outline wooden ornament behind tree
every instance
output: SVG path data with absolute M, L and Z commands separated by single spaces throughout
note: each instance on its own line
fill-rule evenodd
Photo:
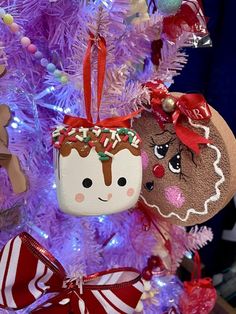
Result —
M 0 105 L 0 167 L 5 168 L 8 174 L 14 193 L 18 194 L 26 191 L 27 187 L 26 178 L 24 174 L 21 169 L 19 161 L 17 156 L 13 155 L 8 148 L 9 141 L 8 134 L 6 128 L 10 122 L 11 116 L 11 112 L 9 106 L 2 104 L 4 105 Z M 0 78 L 6 74 L 6 69 L 4 65 L 0 65 Z
M 208 139 L 212 142 L 206 145 L 201 145 L 200 154 L 196 154 L 182 143 L 176 135 L 174 125 L 171 123 L 166 124 L 164 129 L 161 128 L 152 112 L 144 112 L 141 118 L 135 121 L 133 127 L 140 135 L 143 141 L 143 156 L 144 166 L 143 181 L 141 199 L 150 209 L 153 213 L 175 224 L 186 226 L 202 223 L 212 217 L 228 203 L 236 191 L 236 141 L 234 136 L 226 123 L 216 110 L 211 107 L 212 116 L 209 122 L 198 121 L 194 121 L 190 119 L 186 123 L 188 127 Z M 179 96 L 183 94 L 173 94 Z

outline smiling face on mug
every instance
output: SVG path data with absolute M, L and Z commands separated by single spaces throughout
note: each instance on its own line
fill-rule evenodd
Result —
M 142 174 L 142 165 L 140 151 L 137 145 L 131 146 L 129 142 L 123 141 L 124 135 L 120 135 L 121 142 L 117 141 L 116 145 L 113 145 L 116 139 L 112 140 L 110 134 L 107 137 L 114 148 L 110 152 L 109 158 L 103 157 L 101 162 L 101 152 L 105 153 L 108 146 L 104 147 L 104 143 L 101 143 L 101 135 L 97 136 L 89 131 L 89 136 L 93 144 L 91 148 L 87 143 L 78 141 L 72 144 L 68 138 L 60 149 L 55 151 L 55 157 L 58 199 L 61 210 L 65 212 L 76 216 L 85 215 L 102 215 L 120 212 L 133 207 L 138 200 L 141 188 Z

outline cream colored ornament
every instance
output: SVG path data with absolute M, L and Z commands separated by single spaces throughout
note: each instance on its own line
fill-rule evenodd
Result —
M 138 200 L 140 193 L 142 181 L 142 165 L 139 135 L 130 129 L 121 128 L 115 129 L 101 128 L 97 127 L 91 128 L 75 128 L 71 130 L 65 127 L 58 127 L 53 133 L 55 152 L 54 161 L 56 178 L 57 192 L 60 208 L 64 212 L 77 216 L 86 215 L 85 216 L 117 213 L 134 207 Z

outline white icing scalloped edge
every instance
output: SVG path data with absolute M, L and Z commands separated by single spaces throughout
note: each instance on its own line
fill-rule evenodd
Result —
M 214 166 L 215 172 L 219 177 L 220 175 L 220 180 L 216 182 L 215 187 L 215 194 L 211 196 L 205 201 L 204 206 L 204 211 L 200 212 L 196 210 L 193 208 L 188 209 L 184 218 L 180 217 L 179 215 L 174 212 L 172 212 L 166 215 L 162 213 L 159 207 L 158 206 L 149 204 L 146 200 L 142 195 L 140 196 L 146 205 L 150 206 L 149 207 L 157 209 L 159 213 L 162 217 L 169 218 L 173 216 L 177 217 L 180 221 L 186 222 L 191 214 L 200 215 L 204 215 L 208 214 L 208 205 L 210 202 L 214 202 L 218 200 L 219 200 L 221 194 L 220 191 L 219 186 L 225 181 L 225 177 L 222 170 L 219 166 L 219 163 L 221 159 L 221 153 L 219 149 L 215 146 L 211 144 L 207 144 L 208 147 L 216 151 L 217 155 L 217 157 L 213 164 Z M 197 128 L 201 128 L 204 129 L 205 133 L 205 138 L 209 138 L 210 131 L 209 127 L 193 123 L 191 119 L 189 119 L 189 123 L 193 126 Z

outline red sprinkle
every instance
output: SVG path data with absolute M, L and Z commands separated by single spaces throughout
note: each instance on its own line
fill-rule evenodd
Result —
M 106 151 L 108 151 L 108 152 L 112 149 L 113 143 L 109 143 L 107 147 L 106 146 Z
M 60 129 L 60 134 L 63 135 L 67 136 L 67 131 L 63 129 L 61 131 Z
M 77 142 L 78 141 L 76 137 L 74 135 L 73 137 L 69 137 L 68 140 L 70 142 Z
M 103 144 L 105 141 L 107 137 L 106 134 L 103 134 L 99 142 Z
M 61 149 L 61 145 L 57 143 L 56 144 L 55 142 L 54 147 L 59 149 L 60 147 Z
M 62 134 L 59 138 L 59 143 L 62 144 L 65 138 L 64 134 L 63 136 Z
M 89 141 L 88 144 L 91 148 L 95 146 L 93 142 L 91 141 Z
M 127 135 L 125 135 L 122 140 L 126 142 L 129 138 L 129 136 Z

